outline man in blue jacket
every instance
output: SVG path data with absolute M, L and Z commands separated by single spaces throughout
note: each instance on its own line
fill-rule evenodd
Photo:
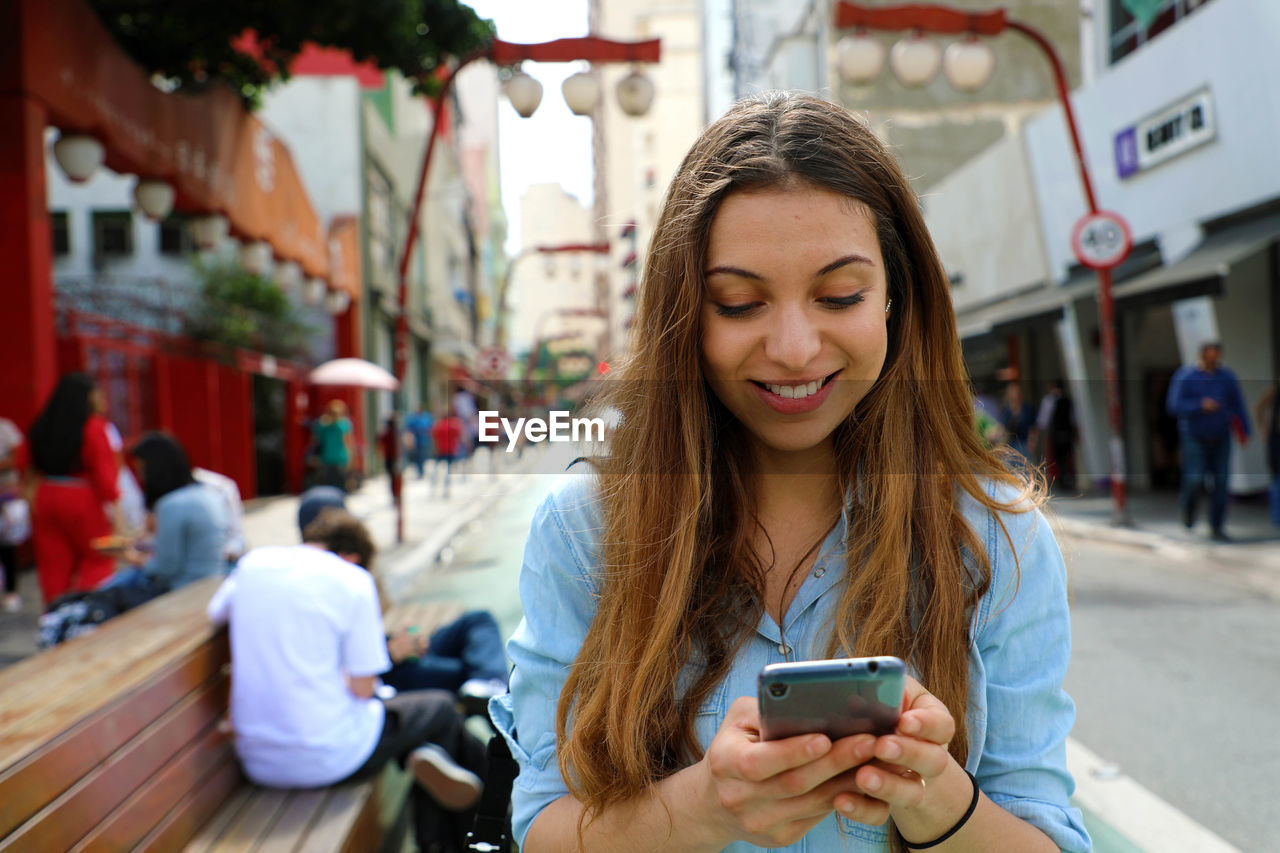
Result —
M 1243 443 L 1250 433 L 1250 424 L 1239 383 L 1234 373 L 1221 364 L 1222 348 L 1218 342 L 1202 344 L 1198 363 L 1178 368 L 1171 380 L 1166 401 L 1167 412 L 1178 420 L 1183 457 L 1180 503 L 1184 525 L 1190 529 L 1195 523 L 1197 501 L 1206 473 L 1212 476 L 1213 484 L 1210 500 L 1211 538 L 1216 541 L 1228 541 L 1224 528 L 1228 497 L 1227 482 L 1229 474 L 1233 424 Z

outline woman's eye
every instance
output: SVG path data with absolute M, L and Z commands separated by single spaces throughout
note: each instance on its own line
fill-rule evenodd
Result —
M 745 316 L 758 307 L 759 303 L 749 303 L 734 305 L 727 305 L 716 303 L 716 313 L 721 316 L 728 317 L 740 317 Z
M 847 308 L 860 303 L 864 300 L 864 296 L 860 293 L 848 296 L 838 297 L 825 297 L 819 300 L 822 304 L 835 309 L 840 309 Z

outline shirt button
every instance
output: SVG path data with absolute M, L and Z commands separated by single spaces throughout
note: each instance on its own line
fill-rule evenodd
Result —
M 792 652 L 791 648 L 784 643 L 778 645 L 779 652 L 783 655 L 788 655 Z
M 818 578 L 822 578 L 825 574 L 825 568 L 819 567 L 813 573 L 814 577 Z

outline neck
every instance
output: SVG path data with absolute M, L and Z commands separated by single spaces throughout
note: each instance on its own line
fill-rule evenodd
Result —
M 826 517 L 838 509 L 842 502 L 835 472 L 834 448 L 829 441 L 823 445 L 808 451 L 791 453 L 756 447 L 757 508 L 762 517 L 783 517 L 799 512 L 811 518 Z

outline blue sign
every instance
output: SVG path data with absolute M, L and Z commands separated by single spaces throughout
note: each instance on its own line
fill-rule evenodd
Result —
M 1136 128 L 1131 126 L 1117 133 L 1114 138 L 1114 153 L 1118 177 L 1122 179 L 1127 178 L 1139 171 L 1140 167 L 1137 143 L 1137 137 Z

